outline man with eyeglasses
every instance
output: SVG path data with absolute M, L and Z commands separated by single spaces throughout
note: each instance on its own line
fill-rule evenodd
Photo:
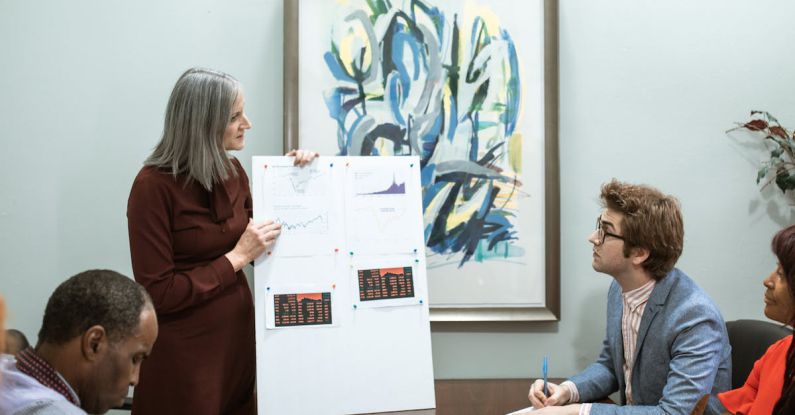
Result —
M 648 186 L 620 182 L 615 179 L 601 187 L 601 198 L 604 209 L 588 239 L 593 246 L 592 267 L 597 271 L 614 277 L 608 295 L 606 336 L 598 360 L 580 373 L 559 385 L 548 384 L 549 397 L 544 395 L 544 380 L 536 380 L 530 387 L 529 398 L 538 414 L 598 415 L 603 414 L 690 414 L 703 395 L 710 395 L 705 414 L 723 414 L 724 409 L 714 395 L 731 388 L 731 359 L 725 323 L 716 306 L 694 281 L 674 266 L 682 251 L 684 231 L 679 204 L 675 198 Z M 616 391 L 620 392 L 620 405 L 592 403 Z

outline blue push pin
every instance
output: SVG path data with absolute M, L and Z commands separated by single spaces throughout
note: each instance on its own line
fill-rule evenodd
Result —
M 423 304 L 423 300 L 421 298 L 419 301 L 420 304 Z
M 269 291 L 270 291 L 271 288 L 270 287 L 266 287 L 266 290 Z
M 353 253 L 355 252 L 351 251 L 349 252 L 350 256 L 353 256 L 355 254 Z
M 415 263 L 419 263 L 419 259 L 415 259 Z
M 354 311 L 355 310 L 357 309 L 357 305 L 355 303 L 353 306 Z
M 334 164 L 332 163 L 331 162 L 329 166 L 332 167 L 333 167 Z

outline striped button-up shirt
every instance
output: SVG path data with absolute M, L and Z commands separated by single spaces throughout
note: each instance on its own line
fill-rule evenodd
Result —
M 653 280 L 634 290 L 622 293 L 623 304 L 622 327 L 622 332 L 624 355 L 624 361 L 623 368 L 626 385 L 626 395 L 627 403 L 631 405 L 633 403 L 631 382 L 632 376 L 632 369 L 634 365 L 639 327 L 644 310 L 656 282 Z
M 632 389 L 631 385 L 632 371 L 636 354 L 637 338 L 641 319 L 647 303 L 657 282 L 653 280 L 636 289 L 622 293 L 623 304 L 622 325 L 622 334 L 624 354 L 624 361 L 623 368 L 626 387 L 625 391 L 628 404 L 632 405 Z M 570 381 L 565 381 L 561 385 L 569 390 L 570 396 L 570 402 L 579 402 L 579 394 L 576 385 Z M 581 406 L 579 411 L 580 415 L 590 415 L 591 404 L 586 403 Z

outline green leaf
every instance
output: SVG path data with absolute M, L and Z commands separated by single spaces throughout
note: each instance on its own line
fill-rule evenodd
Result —
M 783 154 L 784 150 L 782 147 L 779 147 L 771 151 L 771 158 L 778 158 Z
M 778 170 L 776 178 L 776 183 L 779 188 L 784 192 L 787 190 L 791 190 L 795 189 L 795 175 L 791 175 L 788 171 L 782 168 Z
M 769 170 L 768 166 L 764 165 L 758 170 L 757 180 L 756 178 L 757 185 L 758 184 L 759 184 L 763 178 L 767 175 Z
M 786 173 L 778 173 L 775 181 L 777 186 L 782 192 L 786 192 L 787 187 L 786 183 L 789 177 L 790 176 Z

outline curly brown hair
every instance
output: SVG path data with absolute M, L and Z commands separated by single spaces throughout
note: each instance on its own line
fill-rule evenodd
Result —
M 613 179 L 601 187 L 602 206 L 624 215 L 621 227 L 625 243 L 624 254 L 627 258 L 632 248 L 641 248 L 649 250 L 649 256 L 642 265 L 644 269 L 650 273 L 655 280 L 660 280 L 673 268 L 683 249 L 684 232 L 683 223 L 679 202 L 675 197 L 664 194 L 655 188 L 649 186 L 626 183 Z

